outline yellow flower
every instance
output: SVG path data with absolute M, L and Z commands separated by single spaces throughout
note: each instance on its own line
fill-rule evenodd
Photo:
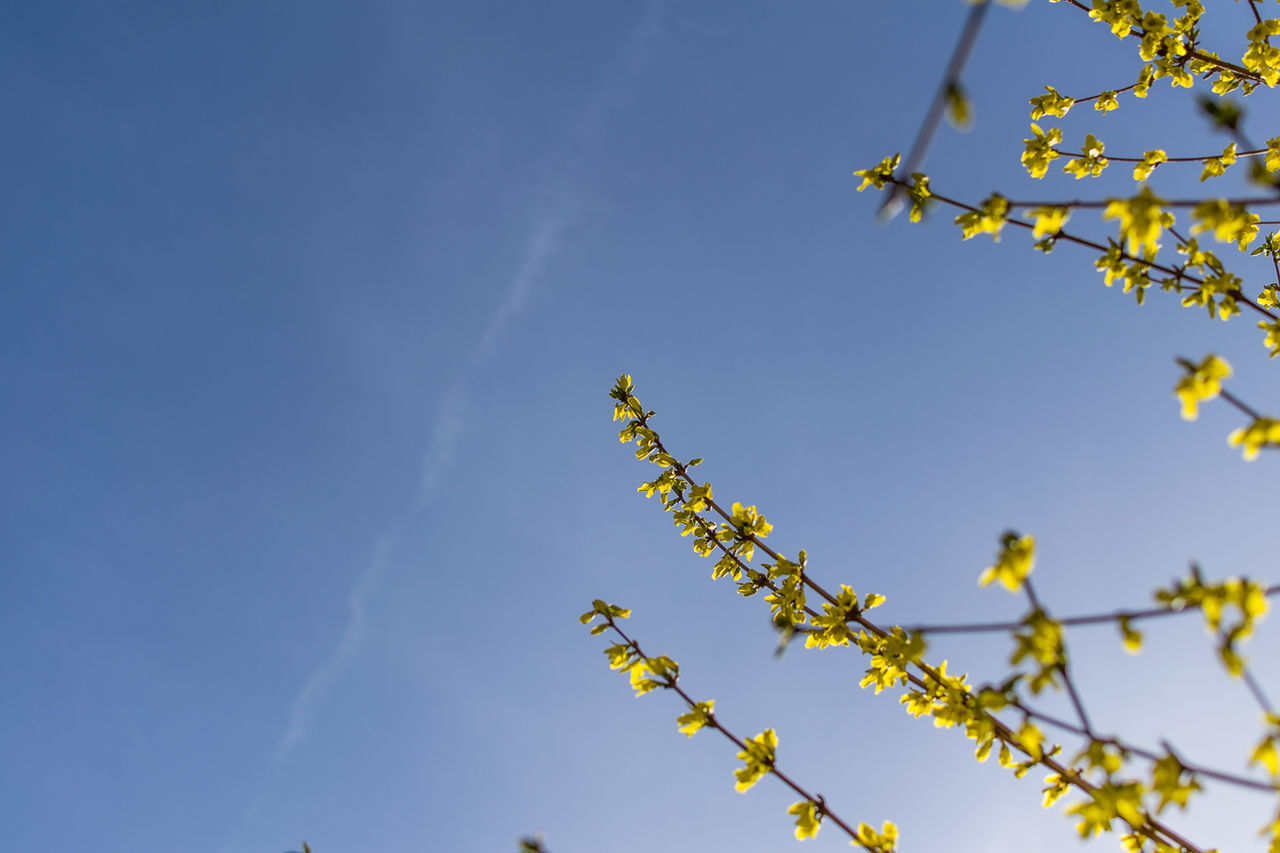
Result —
M 1260 417 L 1247 427 L 1238 429 L 1232 432 L 1228 439 L 1230 446 L 1237 446 L 1244 445 L 1243 458 L 1250 461 L 1256 458 L 1261 448 L 1268 445 L 1273 446 L 1280 445 L 1280 421 L 1267 417 Z
M 1182 417 L 1187 420 L 1195 420 L 1198 416 L 1198 406 L 1200 402 L 1215 398 L 1220 393 L 1221 380 L 1231 375 L 1232 370 L 1229 364 L 1215 355 L 1209 353 L 1199 365 L 1190 366 L 1188 374 L 1181 379 L 1175 388 L 1175 393 L 1182 402 Z

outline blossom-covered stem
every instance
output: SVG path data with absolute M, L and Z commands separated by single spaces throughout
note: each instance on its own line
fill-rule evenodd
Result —
M 1094 738 L 1090 730 L 1057 719 L 1029 707 L 1020 701 L 1012 701 L 1010 706 L 1028 716 L 1083 737 Z M 1187 769 L 1205 776 L 1244 787 L 1272 792 L 1272 787 L 1248 778 L 1199 766 L 1185 765 Z M 1001 740 L 1025 755 L 1032 757 L 1021 745 L 1014 731 L 992 714 L 992 719 Z M 1046 758 L 1039 763 L 1068 779 L 1086 794 L 1093 789 L 1087 782 Z M 889 633 L 859 613 L 852 615 L 850 620 L 878 637 L 886 637 Z M 1121 743 L 1117 738 L 1104 739 L 1154 762 L 1163 757 L 1142 748 Z M 1125 613 L 1078 617 L 1068 621 L 1075 624 L 1115 620 Z M 744 572 L 749 567 L 712 534 L 708 536 L 720 551 L 734 560 Z M 806 574 L 804 583 L 829 602 L 835 604 L 835 598 Z M 1147 618 L 1177 612 L 1166 609 L 1153 609 L 1149 611 L 1136 611 L 1130 614 L 1131 618 Z M 922 672 L 937 681 L 941 681 L 941 674 L 927 663 L 915 662 Z M 757 538 L 751 537 L 754 545 L 777 561 L 779 555 Z M 930 685 L 914 673 L 908 673 L 909 682 L 920 689 L 929 689 Z M 674 467 L 680 477 L 690 484 L 695 484 L 684 464 L 677 463 Z M 1012 630 L 1022 627 L 1022 623 L 1000 623 L 989 627 L 993 629 Z M 762 583 L 774 592 L 780 591 L 777 585 L 766 578 Z M 811 618 L 820 615 L 813 607 L 805 606 L 804 610 Z M 714 534 L 714 527 L 702 519 L 705 533 Z M 658 437 L 654 444 L 663 453 L 669 453 Z M 1268 594 L 1280 593 L 1280 585 L 1267 589 Z M 729 522 L 732 517 L 717 507 L 720 514 Z M 647 414 L 637 418 L 647 425 Z M 972 626 L 956 626 L 968 630 Z M 718 506 L 709 500 L 709 505 Z
M 1032 761 L 1049 769 L 1069 785 L 1092 797 L 1096 790 L 1094 785 L 1044 751 L 1034 754 L 1023 746 L 1019 735 L 991 711 L 983 711 L 984 716 L 991 722 L 993 736 Z M 1127 824 L 1136 832 L 1157 841 L 1172 842 L 1184 848 L 1187 853 L 1203 853 L 1202 849 L 1192 844 L 1158 820 L 1144 813 L 1142 824 Z M 668 452 L 658 436 L 648 425 L 648 415 L 638 403 L 631 406 L 636 421 L 649 431 L 656 453 L 671 460 L 670 466 L 680 479 L 692 485 L 697 485 L 688 473 L 688 466 L 678 461 Z M 947 683 L 947 677 L 938 669 L 920 660 L 913 660 L 909 663 L 919 669 L 933 684 L 908 669 L 902 670 L 907 683 L 924 691 L 931 691 L 935 685 Z M 847 617 L 849 622 L 860 626 L 881 640 L 889 636 L 889 632 L 870 621 L 862 612 L 854 612 Z M 749 567 L 715 535 L 707 539 L 746 571 Z M 833 604 L 838 601 L 806 574 L 802 577 L 804 584 Z M 776 560 L 781 557 L 753 534 L 739 534 Z M 707 505 L 713 507 L 728 523 L 733 524 L 732 516 L 707 498 Z M 715 533 L 710 523 L 695 513 L 705 532 Z M 776 586 L 766 577 L 760 584 L 776 590 Z M 1015 700 L 1009 706 L 1027 713 L 1020 703 Z M 819 615 L 806 605 L 803 610 L 811 617 Z
M 1043 754 L 1037 763 L 1057 773 L 1075 787 L 1087 794 L 1092 794 L 1095 786 L 1047 754 Z M 1091 740 L 1100 740 L 1079 726 L 1055 719 L 1030 708 L 1020 701 L 1011 701 L 1009 706 L 1029 717 L 1036 718 Z M 1034 758 L 1022 745 L 1015 732 L 992 713 L 988 712 L 996 730 L 996 737 L 1028 757 Z M 1224 781 L 1235 782 L 1247 787 L 1259 787 L 1270 792 L 1275 789 L 1245 778 L 1215 771 L 1203 771 L 1197 768 L 1195 772 L 1202 772 Z M 1188 851 L 1200 851 L 1197 847 L 1179 836 L 1161 822 L 1148 816 L 1149 825 L 1184 847 Z M 885 632 L 858 613 L 854 618 L 860 625 L 883 637 Z M 1124 749 L 1157 762 L 1162 757 L 1146 750 L 1120 745 Z M 928 684 L 910 672 L 907 677 L 913 685 L 926 689 Z M 925 664 L 916 664 L 937 679 L 937 673 Z M 1142 827 L 1132 826 L 1135 831 L 1142 832 Z
M 1072 692 L 1072 698 L 1085 726 L 1081 727 L 1058 719 L 1029 707 L 1020 701 L 1013 701 L 1009 705 L 1027 716 L 1080 736 L 1117 744 L 1122 749 L 1152 761 L 1157 761 L 1164 757 L 1147 750 L 1121 742 L 1118 738 L 1097 738 L 1089 726 L 1078 696 Z M 1242 776 L 1184 763 L 1189 771 L 1232 784 L 1261 791 L 1274 792 L 1274 787 Z M 1031 757 L 1021 746 L 1014 732 L 992 714 L 1002 741 Z M 885 637 L 889 633 L 861 614 L 854 614 L 850 620 L 878 637 Z M 1126 614 L 1122 613 L 1080 617 L 1069 620 L 1061 620 L 1061 624 L 1084 624 L 1103 621 L 1113 621 Z M 1135 611 L 1128 614 L 1130 618 L 1146 618 L 1179 612 L 1166 609 L 1153 609 L 1148 611 Z M 834 598 L 806 574 L 804 583 L 830 602 L 835 603 Z M 744 571 L 749 567 L 716 538 L 710 537 L 717 547 L 736 562 Z M 915 662 L 921 671 L 937 681 L 941 680 L 941 674 L 927 663 Z M 908 673 L 909 682 L 921 689 L 929 689 L 930 684 L 913 673 Z M 999 623 L 990 629 L 1013 630 L 1022 627 L 1022 623 Z M 776 560 L 778 555 L 757 539 L 751 536 L 755 545 Z M 684 465 L 676 465 L 676 469 L 681 477 L 693 484 Z M 777 592 L 778 586 L 766 578 L 763 582 L 766 587 Z M 811 617 L 820 615 L 813 607 L 806 606 L 804 610 Z M 1063 772 L 1058 766 L 1042 761 L 1044 765 L 1055 772 Z M 1280 593 L 1280 585 L 1268 588 L 1267 594 Z M 1076 786 L 1087 793 L 1092 789 L 1086 784 Z M 664 453 L 668 452 L 659 440 L 655 443 Z M 732 517 L 720 511 L 727 521 Z M 1033 598 L 1033 607 L 1039 606 Z M 956 626 L 967 629 L 973 626 Z M 710 522 L 703 522 L 709 528 Z M 1065 680 L 1069 674 L 1063 673 Z M 708 532 L 715 533 L 712 527 Z
M 1198 284 L 1203 283 L 1203 279 L 1174 268 L 1138 257 L 1129 253 L 1121 251 L 1120 257 L 1126 260 L 1143 264 L 1148 268 L 1184 280 Z M 1064 231 L 1059 231 L 1054 238 L 1104 252 L 1110 251 L 1108 247 L 1094 241 L 1074 235 Z M 931 190 L 929 198 L 962 210 L 973 212 L 980 212 L 979 208 L 937 193 Z M 1247 297 L 1240 291 L 1235 291 L 1232 295 L 1248 308 L 1271 319 L 1277 319 L 1276 315 Z M 1005 223 L 1028 230 L 1035 230 L 1032 223 L 1009 218 Z M 905 187 L 910 184 L 895 177 L 885 177 L 885 182 Z M 1181 292 L 1183 286 L 1177 285 L 1177 289 Z
M 862 841 L 853 827 L 831 810 L 822 795 L 809 792 L 771 762 L 767 765 L 769 773 L 777 778 L 797 794 L 806 800 L 820 805 L 823 821 L 829 820 L 840 829 L 853 843 L 875 853 L 874 848 L 868 848 Z M 748 751 L 747 744 L 721 723 L 714 712 L 706 712 L 706 726 L 718 731 L 743 753 Z M 677 694 L 692 711 L 698 709 L 698 703 L 678 683 L 678 678 L 667 674 L 665 686 Z M 606 620 L 613 631 L 643 659 L 648 659 L 636 641 L 623 631 L 612 616 L 605 616 Z
M 1261 83 L 1262 80 L 1260 76 L 1243 67 L 1194 49 L 1189 49 L 1185 55 L 1186 60 L 1198 60 L 1241 77 Z M 1094 11 L 1088 6 L 1078 0 L 1065 0 L 1066 3 L 1088 13 Z M 1143 27 L 1134 26 L 1126 37 L 1141 38 L 1147 34 Z

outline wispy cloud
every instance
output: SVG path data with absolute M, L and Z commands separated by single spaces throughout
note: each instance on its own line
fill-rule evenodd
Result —
M 643 19 L 625 41 L 613 62 L 607 67 L 563 139 L 562 144 L 548 171 L 552 178 L 550 200 L 533 211 L 519 261 L 460 374 L 441 399 L 423 453 L 421 488 L 411 510 L 418 513 L 427 505 L 454 460 L 456 448 L 465 427 L 466 389 L 471 374 L 489 357 L 534 290 L 544 279 L 550 262 L 563 247 L 568 233 L 582 210 L 575 171 L 597 151 L 609 112 L 625 104 L 637 76 L 652 59 L 655 43 L 662 32 L 662 2 L 650 2 Z M 405 522 L 398 522 L 378 540 L 372 561 L 360 572 L 348 597 L 348 618 L 335 647 L 306 680 L 291 707 L 288 723 L 272 755 L 276 764 L 308 738 L 316 711 L 357 656 L 364 639 L 369 601 L 388 566 Z
M 327 695 L 354 659 L 363 640 L 366 625 L 368 601 L 376 582 L 386 569 L 391 548 L 397 536 L 389 533 L 379 538 L 372 560 L 362 572 L 348 595 L 348 617 L 336 647 L 317 669 L 312 672 L 293 702 L 285 731 L 279 740 L 273 754 L 273 761 L 278 762 L 293 748 L 304 741 L 310 730 L 315 708 Z
M 273 753 L 273 760 L 278 763 L 287 753 L 305 740 L 311 728 L 315 710 L 324 700 L 355 658 L 364 639 L 369 598 L 388 564 L 391 553 L 400 536 L 398 525 L 379 539 L 372 561 L 360 572 L 348 596 L 347 621 L 333 650 L 309 676 L 294 700 L 286 727 Z M 562 210 L 534 217 L 521 261 L 473 352 L 469 368 L 473 369 L 484 357 L 521 307 L 556 250 L 566 219 Z M 422 455 L 422 475 L 415 510 L 422 509 L 434 494 L 454 460 L 457 443 L 463 430 L 466 402 L 464 373 L 442 397 Z
M 654 0 L 647 5 L 643 18 L 632 30 L 613 59 L 601 74 L 586 101 L 567 130 L 548 170 L 551 200 L 543 204 L 532 216 L 520 262 L 473 353 L 473 366 L 490 354 L 496 342 L 525 303 L 535 284 L 541 280 L 548 264 L 561 249 L 567 232 L 581 216 L 585 206 L 577 173 L 595 158 L 603 146 L 602 140 L 611 113 L 627 104 L 638 77 L 654 58 L 656 46 L 663 33 L 663 2 Z
M 487 355 L 512 318 L 524 304 L 534 285 L 542 275 L 548 262 L 558 249 L 561 235 L 565 228 L 568 213 L 567 206 L 562 206 L 541 212 L 535 217 L 526 240 L 526 246 L 519 268 L 507 287 L 497 308 L 491 317 L 473 355 L 473 363 Z
M 420 493 L 416 506 L 421 507 L 434 493 L 448 467 L 453 463 L 456 445 L 463 428 L 466 403 L 463 384 L 459 380 L 451 387 L 442 400 L 424 452 Z

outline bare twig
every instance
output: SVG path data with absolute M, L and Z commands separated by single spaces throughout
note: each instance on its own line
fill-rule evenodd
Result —
M 1166 606 L 1137 610 L 1120 610 L 1104 613 L 1066 617 L 1055 621 L 1064 626 L 1081 626 L 1105 624 L 1118 624 L 1122 619 L 1129 622 L 1152 618 L 1178 615 L 1195 611 L 1188 609 L 1175 609 Z M 943 624 L 928 624 L 903 627 L 910 633 L 918 633 L 922 635 L 937 634 L 988 633 L 1006 632 L 1022 628 L 1023 622 L 1004 622 Z M 1280 584 L 1267 587 L 1263 594 L 1269 597 L 1280 594 Z

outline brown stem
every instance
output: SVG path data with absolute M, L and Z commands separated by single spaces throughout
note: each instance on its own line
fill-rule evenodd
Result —
M 1061 647 L 1062 660 L 1058 664 L 1057 669 L 1062 676 L 1066 690 L 1080 720 L 1084 731 L 1090 738 L 1094 737 L 1092 728 L 1077 689 L 1071 677 L 1065 640 L 1062 640 Z M 1023 584 L 1032 608 L 1043 613 L 1048 617 L 1048 612 L 1039 601 L 1030 578 L 1025 578 Z
M 809 792 L 780 770 L 774 763 L 770 763 L 767 770 L 805 800 L 820 804 L 822 820 L 829 820 L 842 830 L 851 841 L 867 850 L 875 851 L 863 843 L 854 829 L 827 806 L 824 796 Z M 712 712 L 707 714 L 708 726 L 718 731 L 742 752 L 749 752 L 747 744 L 722 725 L 715 714 Z M 691 710 L 697 709 L 697 702 L 677 684 L 678 678 L 667 675 L 666 680 L 666 687 L 676 692 Z M 617 624 L 613 617 L 605 615 L 611 628 L 643 659 L 648 660 L 636 641 L 626 634 Z
M 1087 103 L 1101 98 L 1103 94 L 1111 93 L 1112 94 L 1118 94 L 1137 88 L 1137 82 L 1123 87 L 1112 90 L 1108 90 L 1091 96 L 1079 98 L 1072 98 L 1073 104 Z
M 1185 608 L 1178 610 L 1167 607 L 1160 607 L 1141 610 L 1119 610 L 1109 613 L 1095 614 L 1067 617 L 1055 621 L 1064 626 L 1079 626 L 1115 623 L 1123 619 L 1131 622 L 1139 620 L 1195 612 Z M 904 627 L 909 633 L 933 634 L 987 633 L 1012 631 L 1024 627 L 1024 622 L 994 622 L 990 623 L 976 623 L 923 625 Z M 1263 592 L 1268 597 L 1280 594 L 1280 585 L 1272 585 Z
M 1256 4 L 1256 0 L 1249 0 L 1249 6 L 1255 18 L 1255 23 L 1262 24 L 1262 18 Z
M 1138 257 L 1122 251 L 1119 256 L 1126 260 L 1144 264 L 1147 268 L 1168 274 L 1175 279 L 1188 281 L 1202 285 L 1203 280 L 1184 271 Z M 1097 242 L 1076 236 L 1064 231 L 1059 231 L 1054 238 L 1097 250 L 1106 253 L 1110 248 Z M 937 193 L 931 190 L 929 198 L 960 209 L 973 212 L 980 212 L 979 208 Z M 1276 316 L 1266 309 L 1256 304 L 1241 291 L 1237 290 L 1231 294 L 1252 310 L 1274 320 Z M 1033 224 L 1016 219 L 1005 219 L 1006 224 L 1030 230 L 1035 229 Z M 884 179 L 886 182 L 904 186 L 909 185 L 891 176 Z M 1180 285 L 1176 287 L 1180 292 L 1183 288 Z
M 1074 209 L 1103 209 L 1115 199 L 1098 200 L 1046 201 L 1008 201 L 1009 208 L 1062 207 Z M 1280 197 L 1269 196 L 1253 198 L 1223 199 L 1229 204 L 1240 207 L 1280 204 Z M 1210 199 L 1187 199 L 1185 200 L 1161 200 L 1161 207 L 1195 207 Z
M 1221 153 L 1200 157 L 1168 157 L 1160 163 L 1202 163 L 1206 160 L 1219 157 Z M 1110 161 L 1120 162 L 1139 163 L 1145 162 L 1145 158 L 1113 156 L 1109 154 L 1103 154 L 1104 158 Z M 1267 154 L 1270 149 L 1253 149 L 1245 151 L 1236 151 L 1237 158 L 1258 156 Z M 1082 152 L 1065 151 L 1055 148 L 1050 149 L 1061 156 L 1072 157 L 1084 157 L 1089 156 Z
M 1011 707 L 1016 707 L 1030 717 L 1046 724 L 1082 737 L 1089 737 L 1100 742 L 1113 744 L 1122 750 L 1154 762 L 1161 760 L 1164 756 L 1153 751 L 1124 742 L 1116 737 L 1091 736 L 1080 726 L 1037 710 L 1032 709 L 1021 703 L 1011 703 Z M 1278 790 L 1273 784 L 1187 762 L 1179 756 L 1180 763 L 1190 772 L 1248 789 L 1273 794 Z M 1174 751 L 1166 746 L 1169 752 Z
M 1014 731 L 991 712 L 986 711 L 998 738 L 1032 760 L 1058 774 L 1084 793 L 1091 795 L 1095 787 L 1078 774 L 1048 755 L 1035 756 L 1022 747 Z M 1202 849 L 1188 841 L 1156 819 L 1146 816 L 1146 823 L 1136 826 L 1129 824 L 1135 831 L 1156 839 L 1159 834 L 1183 847 L 1186 853 L 1206 853 Z M 730 557 L 746 572 L 751 569 L 725 546 L 714 534 L 714 526 L 694 512 L 704 531 L 709 533 L 708 540 Z M 858 612 L 850 615 L 850 620 L 880 638 L 888 636 L 887 632 Z M 937 669 L 921 661 L 913 661 L 914 665 L 937 684 L 945 683 L 945 679 Z M 835 598 L 805 573 L 801 581 L 830 603 L 836 604 Z M 908 670 L 905 674 L 909 683 L 925 691 L 933 690 L 933 686 Z M 776 561 L 780 555 L 754 536 L 744 537 Z M 684 464 L 677 461 L 673 467 L 679 477 L 691 485 L 696 485 Z M 655 450 L 674 460 L 655 432 L 651 430 Z M 732 525 L 732 516 L 727 513 L 713 500 L 708 499 L 708 505 Z M 635 419 L 648 429 L 648 415 L 643 413 Z M 776 592 L 779 588 L 766 577 L 763 584 Z M 806 604 L 804 611 L 811 617 L 819 614 Z M 1020 703 L 1014 702 L 1010 705 L 1021 710 Z
M 960 75 L 976 40 L 984 17 L 990 5 L 989 0 L 980 0 L 971 10 L 957 42 L 939 87 L 908 154 L 904 170 L 905 175 L 910 175 L 918 169 L 939 126 L 951 90 L 958 85 Z M 882 216 L 893 216 L 900 201 L 900 195 L 896 189 L 888 194 L 882 203 L 878 212 Z
M 1269 715 L 1274 713 L 1273 708 L 1261 686 L 1253 675 L 1251 670 L 1246 667 L 1242 669 L 1242 677 L 1247 687 L 1264 713 Z

